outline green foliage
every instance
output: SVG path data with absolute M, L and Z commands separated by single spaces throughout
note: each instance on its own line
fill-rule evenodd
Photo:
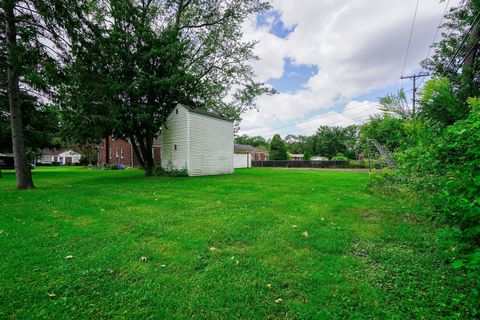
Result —
M 470 113 L 466 119 L 457 121 L 444 129 L 419 122 L 409 122 L 407 132 L 414 137 L 406 140 L 409 145 L 403 151 L 396 154 L 398 166 L 398 172 L 392 173 L 372 174 L 370 186 L 379 192 L 396 190 L 402 185 L 406 185 L 424 198 L 427 203 L 435 209 L 437 220 L 459 228 L 461 240 L 464 244 L 463 258 L 456 262 L 454 266 L 464 268 L 473 284 L 477 286 L 474 292 L 478 292 L 478 277 L 480 268 L 477 257 L 480 235 L 480 204 L 479 200 L 480 188 L 480 99 L 468 99 Z
M 390 151 L 394 151 L 398 149 L 406 138 L 406 132 L 404 122 L 400 119 L 387 114 L 372 116 L 368 122 L 361 126 L 360 131 L 360 144 L 365 147 L 367 146 L 367 139 L 374 139 L 381 144 L 387 147 Z
M 314 144 L 314 139 L 312 136 L 296 135 L 292 135 L 290 134 L 286 136 L 284 140 L 287 146 L 287 149 L 289 153 L 294 154 L 303 154 L 307 153 L 309 154 L 313 154 Z
M 281 138 L 279 134 L 275 134 L 272 139 L 270 143 L 270 152 L 269 157 L 270 155 L 270 160 L 287 160 L 288 158 L 287 148 L 285 143 Z
M 255 147 L 259 147 L 267 149 L 269 148 L 269 144 L 265 138 L 261 136 L 249 136 L 245 134 L 244 135 L 235 137 L 235 143 L 239 144 L 248 145 Z
M 468 114 L 468 109 L 459 100 L 452 90 L 449 80 L 445 78 L 434 78 L 427 82 L 421 94 L 421 105 L 420 114 L 422 118 L 431 120 L 439 123 L 443 125 L 449 125 L 460 119 L 464 119 Z
M 175 168 L 171 162 L 170 161 L 164 169 L 162 166 L 156 166 L 153 171 L 153 175 L 155 176 L 174 177 L 187 177 L 189 176 L 187 168 L 183 168 L 179 169 Z
M 480 96 L 480 70 L 479 65 L 475 62 L 478 60 L 480 47 L 475 43 L 479 34 L 477 30 L 478 24 L 468 36 L 467 32 L 474 22 L 476 17 L 480 11 L 480 2 L 477 0 L 470 0 L 466 1 L 462 1 L 460 5 L 452 7 L 447 14 L 444 20 L 442 27 L 443 33 L 438 42 L 432 45 L 433 50 L 433 54 L 422 62 L 422 66 L 434 77 L 441 77 L 448 76 L 452 83 L 451 89 L 458 98 L 463 108 L 467 108 L 467 97 Z M 461 114 L 466 115 L 462 112 L 458 114 L 451 114 L 456 120 Z M 460 61 L 465 57 L 466 58 L 460 70 Z M 461 45 L 466 36 L 469 38 Z M 460 74 L 454 72 L 461 70 Z M 450 118 L 447 122 L 452 123 Z
M 305 151 L 303 157 L 304 155 L 304 160 L 312 160 L 310 159 L 314 156 L 308 151 Z
M 403 89 L 401 89 L 395 94 L 390 94 L 386 96 L 379 99 L 379 102 L 381 106 L 380 108 L 384 113 L 389 115 L 393 117 L 404 119 L 409 119 L 414 116 L 413 111 L 408 105 L 406 95 Z
M 350 159 L 346 157 L 346 156 L 341 153 L 339 153 L 333 157 L 332 160 L 337 161 L 349 161 Z
M 139 159 L 147 175 L 151 173 L 153 166 L 152 144 L 154 138 L 159 132 L 167 117 L 179 102 L 192 107 L 211 111 L 231 119 L 239 120 L 242 112 L 253 107 L 256 96 L 272 91 L 254 80 L 255 76 L 250 64 L 256 57 L 253 51 L 254 43 L 243 41 L 242 24 L 250 15 L 260 13 L 269 8 L 268 3 L 256 0 L 176 1 L 106 1 L 94 0 L 86 7 L 83 16 L 74 21 L 83 28 L 71 30 L 72 52 L 65 60 L 67 81 L 60 92 L 63 102 L 63 125 L 74 142 L 93 142 L 111 133 L 120 138 L 129 138 L 140 153 Z M 233 97 L 225 103 L 227 94 Z
M 345 154 L 347 158 L 356 158 L 356 149 L 358 130 L 358 126 L 349 126 L 345 128 L 339 127 L 320 126 L 315 134 L 313 144 L 313 153 L 331 159 L 339 153 Z

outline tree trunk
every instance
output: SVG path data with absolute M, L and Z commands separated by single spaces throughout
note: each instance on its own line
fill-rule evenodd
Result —
M 29 189 L 34 188 L 30 166 L 27 160 L 25 150 L 24 132 L 23 128 L 21 103 L 19 95 L 20 90 L 19 85 L 18 66 L 19 68 L 18 57 L 16 52 L 17 42 L 16 26 L 14 10 L 15 4 L 12 0 L 5 2 L 6 26 L 6 40 L 8 53 L 7 58 L 8 90 L 12 136 L 12 141 L 17 184 L 17 189 Z
M 146 176 L 150 176 L 153 175 L 153 171 L 154 165 L 152 147 L 153 149 L 153 135 L 150 128 L 149 127 L 146 131 L 145 152 L 144 156 L 145 164 L 145 168 L 144 166 Z
M 135 136 L 131 136 L 130 139 L 131 144 L 134 152 L 138 159 L 143 169 L 145 165 L 143 159 L 143 158 L 140 152 L 136 143 Z

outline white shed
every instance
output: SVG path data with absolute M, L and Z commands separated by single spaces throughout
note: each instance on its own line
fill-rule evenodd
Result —
M 256 149 L 250 145 L 234 144 L 234 168 L 249 168 L 252 166 L 252 162 L 253 154 L 254 153 Z
M 163 168 L 167 168 L 172 167 L 176 169 L 186 168 L 190 176 L 225 174 L 233 173 L 234 130 L 232 121 L 208 112 L 197 110 L 180 104 L 179 103 L 168 117 L 165 123 L 162 127 L 161 134 L 162 145 L 161 152 L 161 164 Z

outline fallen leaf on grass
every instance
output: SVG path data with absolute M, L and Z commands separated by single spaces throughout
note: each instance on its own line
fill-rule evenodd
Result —
M 210 251 L 213 251 L 218 250 L 216 248 L 212 246 L 211 248 L 210 246 Z
M 146 262 L 147 261 L 147 257 L 143 256 L 141 257 L 140 257 L 139 261 L 142 262 Z
M 275 300 L 275 303 L 278 304 L 284 301 L 283 300 L 282 298 L 279 298 Z
M 73 259 L 74 258 L 73 255 L 66 255 L 68 256 L 65 256 L 65 259 L 69 260 L 67 259 Z
M 47 293 L 49 297 L 56 297 L 56 294 L 54 293 Z
M 270 289 L 272 288 L 272 284 L 267 284 L 267 288 Z
M 309 237 L 309 233 L 306 231 L 305 230 L 302 234 L 302 236 L 306 238 Z

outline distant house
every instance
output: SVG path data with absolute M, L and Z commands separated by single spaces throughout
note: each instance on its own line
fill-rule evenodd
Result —
M 268 161 L 269 159 L 269 152 L 264 150 L 259 149 L 257 148 L 253 153 L 253 161 Z
M 222 117 L 212 113 L 191 108 L 184 105 L 178 104 L 168 117 L 161 129 L 161 140 L 162 144 L 161 153 L 161 167 L 166 168 L 187 169 L 190 176 L 225 174 L 229 174 L 233 173 L 234 134 L 233 121 Z
M 98 148 L 98 165 L 117 164 L 121 164 L 127 167 L 140 167 L 141 165 L 139 160 L 134 151 L 131 143 L 129 140 L 117 139 L 110 136 L 107 138 L 102 140 Z M 160 165 L 161 159 L 161 139 L 154 139 L 152 150 L 155 165 Z
M 256 150 L 255 147 L 248 145 L 238 144 L 234 144 L 234 153 L 233 158 L 234 168 L 248 168 L 252 167 L 251 162 L 253 158 L 253 155 Z
M 313 157 L 309 160 L 320 161 L 326 161 L 330 160 L 326 157 L 320 156 L 315 156 Z
M 0 153 L 0 170 L 5 169 L 14 169 L 14 158 L 13 154 L 9 153 Z
M 290 159 L 295 161 L 296 160 L 304 160 L 304 155 L 302 154 L 289 154 Z
M 72 150 L 64 149 L 49 149 L 47 148 L 42 150 L 41 158 L 36 161 L 39 164 L 50 164 L 71 165 L 78 164 L 81 158 L 81 154 L 78 153 Z

